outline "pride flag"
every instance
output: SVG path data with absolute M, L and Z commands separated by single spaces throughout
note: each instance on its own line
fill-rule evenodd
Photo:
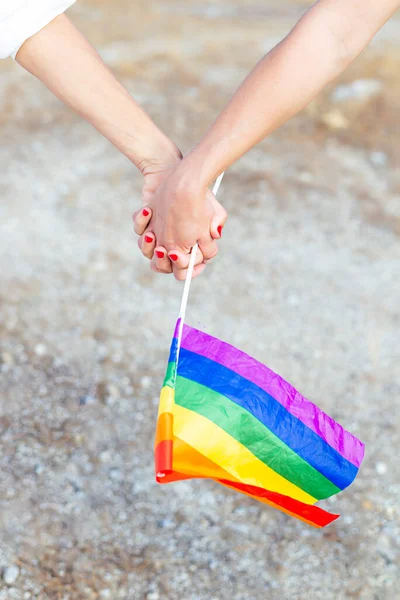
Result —
M 324 527 L 339 517 L 313 505 L 318 501 L 338 493 L 350 485 L 356 476 L 364 455 L 364 444 L 298 392 L 287 382 L 267 367 L 234 347 L 187 325 L 183 325 L 181 345 L 178 349 L 179 320 L 171 346 L 169 362 L 160 401 L 155 444 L 155 465 L 157 482 L 162 483 L 191 478 L 209 478 L 281 510 L 316 527 Z

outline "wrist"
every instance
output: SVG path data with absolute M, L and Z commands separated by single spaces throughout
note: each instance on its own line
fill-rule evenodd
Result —
M 185 156 L 174 169 L 174 177 L 180 189 L 191 189 L 200 192 L 205 192 L 209 187 L 215 176 L 214 172 L 208 166 L 205 157 L 195 149 Z
M 155 174 L 161 171 L 174 170 L 182 159 L 182 154 L 178 147 L 169 139 L 163 136 L 149 147 L 146 150 L 140 158 L 132 160 L 144 177 L 145 176 Z

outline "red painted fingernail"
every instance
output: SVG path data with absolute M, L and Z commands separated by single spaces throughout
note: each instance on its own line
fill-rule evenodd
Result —
M 219 236 L 220 234 L 220 238 L 222 235 L 222 231 L 223 227 L 220 225 L 220 227 L 219 225 L 217 229 Z
M 142 212 L 142 214 L 146 217 L 150 215 L 150 213 L 147 209 L 143 209 Z
M 156 254 L 157 258 L 162 259 L 164 256 L 164 252 L 160 251 L 156 251 Z
M 149 236 L 145 236 L 145 242 L 147 243 L 151 243 L 153 242 L 153 238 Z
M 170 254 L 169 257 L 173 262 L 174 260 L 174 262 L 178 260 L 178 255 L 174 254 Z

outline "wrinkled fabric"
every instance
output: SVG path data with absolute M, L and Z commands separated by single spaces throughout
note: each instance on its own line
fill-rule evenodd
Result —
M 155 444 L 156 478 L 161 483 L 196 477 L 207 477 L 273 506 L 314 526 L 323 527 L 339 517 L 312 505 L 319 500 L 330 497 L 349 486 L 356 476 L 364 454 L 364 444 L 299 393 L 287 382 L 264 365 L 232 346 L 186 325 L 183 329 L 182 341 L 179 354 L 177 344 L 178 322 L 171 348 L 167 372 L 161 394 Z

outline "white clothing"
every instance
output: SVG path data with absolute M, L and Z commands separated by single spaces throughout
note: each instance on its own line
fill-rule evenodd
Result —
M 24 42 L 38 32 L 57 16 L 61 14 L 75 2 L 75 0 L 0 0 L 0 58 L 5 58 L 10 56 L 15 57 L 19 49 Z

